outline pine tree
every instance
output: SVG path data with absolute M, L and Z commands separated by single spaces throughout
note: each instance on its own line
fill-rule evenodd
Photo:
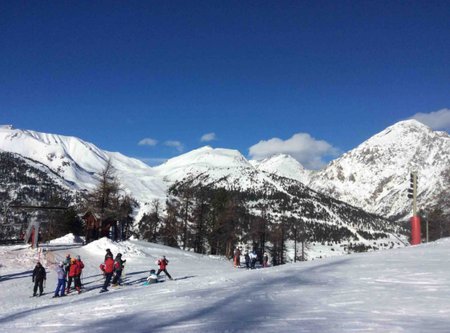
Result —
M 159 229 L 161 228 L 161 224 L 162 220 L 160 214 L 160 201 L 156 199 L 151 203 L 152 207 L 149 213 L 144 215 L 141 219 L 138 224 L 138 229 L 140 237 L 150 242 L 157 242 L 159 238 Z
M 127 195 L 120 195 L 121 187 L 115 175 L 115 171 L 113 166 L 111 160 L 108 160 L 100 175 L 99 181 L 96 187 L 84 197 L 84 202 L 81 208 L 83 212 L 89 211 L 100 218 L 102 225 L 102 236 L 107 236 L 112 229 L 113 233 L 113 239 L 115 240 L 128 238 L 133 220 L 132 215 L 133 210 L 137 205 L 136 201 Z

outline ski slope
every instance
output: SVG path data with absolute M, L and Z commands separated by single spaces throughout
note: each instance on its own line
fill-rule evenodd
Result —
M 64 244 L 53 242 L 50 246 L 53 250 L 45 254 L 21 245 L 0 247 L 0 332 L 231 332 L 450 332 L 450 238 L 424 245 L 375 252 L 356 254 L 253 270 L 232 268 L 232 262 L 220 257 L 205 256 L 150 243 L 133 240 L 114 244 L 105 238 L 85 246 L 65 248 Z M 87 290 L 80 295 L 76 294 L 61 298 L 51 299 L 57 280 L 53 263 L 63 259 L 67 253 L 80 255 L 86 266 L 83 275 L 83 282 Z M 99 295 L 102 277 L 98 267 L 103 260 L 106 248 L 110 248 L 115 256 L 120 251 L 126 261 L 126 285 Z M 170 261 L 168 269 L 174 280 L 148 286 L 141 285 L 151 268 L 156 268 L 155 260 L 165 254 Z M 32 298 L 31 272 L 39 256 L 47 269 L 46 294 L 41 297 Z

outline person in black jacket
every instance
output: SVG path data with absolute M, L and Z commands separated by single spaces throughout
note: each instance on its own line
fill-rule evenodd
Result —
M 40 264 L 42 263 L 38 262 L 37 263 L 33 271 L 32 280 L 34 283 L 33 296 L 36 296 L 38 287 L 39 287 L 39 295 L 40 297 L 43 293 L 43 283 L 45 279 L 46 281 L 46 273 L 45 268 Z
M 112 285 L 114 286 L 121 285 L 121 278 L 124 267 L 126 260 L 122 260 L 122 254 L 120 253 L 118 253 L 115 259 L 114 268 L 115 275 L 114 276 L 112 281 Z

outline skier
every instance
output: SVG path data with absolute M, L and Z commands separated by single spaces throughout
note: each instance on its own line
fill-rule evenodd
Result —
M 80 256 L 78 255 L 77 254 L 75 263 L 77 267 L 76 268 L 75 282 L 75 287 L 79 294 L 80 292 L 81 294 L 81 289 L 82 285 L 81 284 L 81 277 L 82 271 L 84 267 L 84 263 L 81 260 Z
M 267 252 L 264 252 L 263 259 L 263 267 L 268 267 L 268 262 L 269 260 Z
M 122 260 L 122 254 L 120 253 L 118 253 L 115 259 L 114 265 L 114 269 L 115 273 L 114 277 L 112 281 L 112 285 L 114 286 L 121 285 L 121 278 L 124 267 L 124 262 L 125 264 L 126 260 Z
M 151 269 L 150 272 L 150 274 L 148 278 L 147 279 L 147 284 L 153 284 L 158 282 L 158 276 L 156 275 L 156 271 L 153 269 Z
M 65 296 L 65 281 L 66 283 L 65 276 L 66 274 L 64 268 L 64 262 L 61 261 L 57 267 L 56 270 L 58 278 L 58 281 L 53 298 L 60 297 L 61 295 L 61 297 Z
M 43 293 L 43 283 L 45 279 L 46 281 L 46 273 L 45 268 L 40 264 L 42 263 L 38 262 L 37 263 L 33 271 L 32 278 L 32 282 L 34 283 L 33 296 L 37 296 L 37 290 L 39 286 L 39 295 L 40 297 Z
M 114 270 L 114 262 L 113 258 L 108 256 L 103 264 L 100 265 L 100 268 L 103 272 L 105 276 L 105 281 L 103 286 L 100 292 L 104 292 L 108 291 L 107 287 L 109 286 Z
M 76 282 L 78 271 L 79 273 L 79 268 L 76 262 L 76 260 L 75 258 L 71 258 L 70 266 L 68 276 L 68 281 L 67 285 L 66 294 L 69 294 L 70 292 L 70 288 L 72 284 L 72 280 L 74 282 L 74 286 L 76 290 L 80 292 L 79 287 L 77 284 L 77 280 Z
M 257 260 L 257 255 L 255 251 L 252 251 L 249 256 L 250 256 L 251 265 L 251 269 L 255 269 L 255 265 Z
M 159 267 L 158 271 L 156 275 L 159 276 L 160 273 L 163 272 L 165 273 L 167 277 L 171 280 L 173 280 L 169 273 L 167 272 L 166 268 L 169 262 L 164 255 L 163 257 L 156 262 Z
M 250 257 L 248 251 L 246 251 L 244 256 L 245 260 L 245 264 L 247 269 L 251 268 L 250 267 Z
M 236 268 L 240 267 L 240 260 L 241 252 L 239 248 L 236 248 L 234 252 L 234 267 L 236 267 Z
M 64 259 L 64 263 L 65 279 L 67 280 L 68 275 L 70 267 L 71 262 L 71 258 L 70 254 L 67 254 L 65 261 Z

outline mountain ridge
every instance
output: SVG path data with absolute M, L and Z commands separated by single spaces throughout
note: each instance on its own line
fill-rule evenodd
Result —
M 199 175 L 213 183 L 220 179 L 222 183 L 245 189 L 271 184 L 281 190 L 271 175 L 275 175 L 301 182 L 314 190 L 373 213 L 388 217 L 403 218 L 407 216 L 410 203 L 406 196 L 410 169 L 417 168 L 419 172 L 419 202 L 423 203 L 445 189 L 447 185 L 438 182 L 450 160 L 450 136 L 445 132 L 435 131 L 415 120 L 405 120 L 397 123 L 376 134 L 356 147 L 329 163 L 324 169 L 316 171 L 307 170 L 298 161 L 286 154 L 278 154 L 260 161 L 248 160 L 237 150 L 205 146 L 172 158 L 159 166 L 151 167 L 141 161 L 116 152 L 105 151 L 76 137 L 35 132 L 37 131 L 15 129 L 10 125 L 0 126 L 0 150 L 16 153 L 45 165 L 78 189 L 92 190 L 98 180 L 98 175 L 110 159 L 116 171 L 118 180 L 124 185 L 123 190 L 145 204 L 155 199 L 163 201 L 171 184 L 182 179 Z

